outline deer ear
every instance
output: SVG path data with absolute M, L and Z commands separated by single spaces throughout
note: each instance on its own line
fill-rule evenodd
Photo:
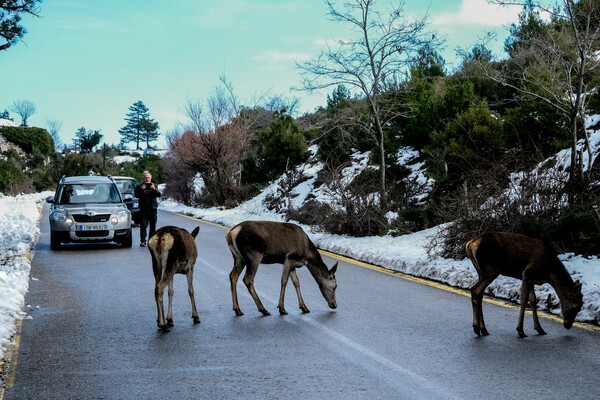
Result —
M 330 275 L 334 275 L 337 269 L 337 267 L 339 262 L 340 261 L 336 262 L 329 272 Z
M 191 236 L 195 239 L 197 235 L 199 232 L 199 226 L 197 227 L 192 231 Z
M 582 283 L 578 280 L 577 279 L 574 283 L 574 288 L 579 291 L 581 291 Z

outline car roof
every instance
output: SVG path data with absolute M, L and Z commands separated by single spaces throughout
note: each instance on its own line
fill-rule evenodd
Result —
M 66 177 L 61 180 L 61 183 L 65 184 L 68 183 L 72 184 L 75 183 L 112 183 L 113 181 L 106 176 L 73 176 L 71 177 Z
M 136 179 L 132 177 L 122 176 L 113 176 L 113 179 L 118 180 L 116 179 L 120 180 L 124 180 L 127 179 L 132 180 L 136 180 Z

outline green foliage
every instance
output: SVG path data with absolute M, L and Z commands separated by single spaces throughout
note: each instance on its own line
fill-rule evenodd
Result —
M 536 218 L 532 216 L 526 218 L 522 221 L 523 229 L 523 233 L 534 237 L 538 237 L 554 244 L 560 252 L 568 251 L 580 255 L 596 255 L 600 254 L 600 218 L 596 210 L 589 206 L 571 206 L 561 211 L 557 218 Z
M 10 127 L 6 126 L 4 127 L 0 127 L 0 132 L 8 141 L 17 145 L 23 149 L 27 153 L 31 153 L 35 147 L 45 155 L 50 155 L 54 153 L 54 141 L 50 134 L 45 129 L 34 127 Z
M 273 121 L 270 126 L 260 132 L 253 142 L 254 154 L 247 157 L 243 163 L 242 180 L 245 184 L 258 183 L 264 183 L 276 177 L 288 169 L 290 169 L 305 161 L 309 155 L 305 139 L 291 116 L 285 114 L 285 109 L 280 112 L 275 112 Z
M 39 11 L 39 6 L 35 3 L 40 3 L 42 0 L 2 0 L 0 3 L 0 37 L 4 39 L 6 42 L 0 42 L 0 50 L 5 50 L 22 38 L 26 31 L 20 24 L 21 18 L 21 14 L 37 15 Z
M 432 80 L 439 77 L 444 77 L 446 74 L 444 70 L 445 62 L 444 58 L 433 48 L 429 42 L 427 42 L 418 50 L 418 54 L 415 60 L 410 67 L 411 75 L 411 79 L 423 79 Z
M 570 143 L 570 136 L 567 129 L 568 123 L 564 115 L 555 113 L 551 107 L 545 103 L 540 101 L 531 101 L 522 104 L 518 107 L 507 109 L 504 116 L 504 122 L 503 124 L 508 147 L 513 148 L 519 148 L 529 153 L 538 153 L 543 156 L 547 157 L 555 153 L 561 149 L 569 147 Z
M 12 192 L 12 187 L 14 183 L 19 181 L 21 177 L 21 169 L 15 166 L 14 160 L 6 160 L 0 159 L 0 192 L 8 195 L 13 194 L 17 194 Z
M 470 171 L 475 170 L 484 170 L 490 167 L 506 150 L 506 143 L 501 120 L 490 112 L 485 103 L 477 107 L 472 107 L 459 114 L 456 119 L 449 123 L 443 131 L 432 135 L 432 143 L 425 150 L 426 164 L 428 173 L 436 180 L 436 187 L 444 193 L 460 185 L 462 177 Z
M 90 161 L 90 157 L 86 156 L 86 154 L 81 154 L 71 153 L 64 157 L 62 172 L 61 177 L 62 175 L 69 176 L 87 176 L 91 171 L 99 174 L 100 172 L 95 164 Z
M 127 121 L 127 125 L 120 129 L 119 132 L 122 136 L 121 143 L 129 143 L 134 142 L 136 145 L 136 149 L 140 149 L 140 142 L 145 141 L 148 148 L 149 147 L 149 143 L 158 139 L 159 134 L 158 132 L 159 124 L 150 118 L 149 110 L 141 100 L 129 107 L 129 111 L 126 115 L 125 121 Z
M 76 138 L 75 140 L 82 153 L 91 153 L 95 147 L 99 144 L 103 135 L 101 135 L 99 131 L 86 130 L 86 127 L 80 127 L 76 133 Z
M 4 119 L 14 121 L 10 116 L 9 111 L 6 109 L 5 108 L 3 112 L 0 112 L 0 119 Z

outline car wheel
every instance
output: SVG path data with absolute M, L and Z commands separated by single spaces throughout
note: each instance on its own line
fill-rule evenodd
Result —
M 132 246 L 132 232 L 130 231 L 128 236 L 122 241 L 122 246 L 126 248 L 131 248 Z
M 60 250 L 61 246 L 61 242 L 58 238 L 56 233 L 53 231 L 51 231 L 51 238 L 50 242 L 51 246 L 51 250 L 56 250 L 54 251 Z

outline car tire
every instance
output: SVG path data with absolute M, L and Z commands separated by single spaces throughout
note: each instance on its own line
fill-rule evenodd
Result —
M 56 251 L 60 250 L 61 248 L 61 242 L 58 238 L 56 233 L 52 231 L 51 232 L 51 241 L 50 239 L 51 250 Z
M 131 248 L 132 246 L 132 232 L 130 231 L 128 236 L 122 241 L 122 247 L 127 248 Z

